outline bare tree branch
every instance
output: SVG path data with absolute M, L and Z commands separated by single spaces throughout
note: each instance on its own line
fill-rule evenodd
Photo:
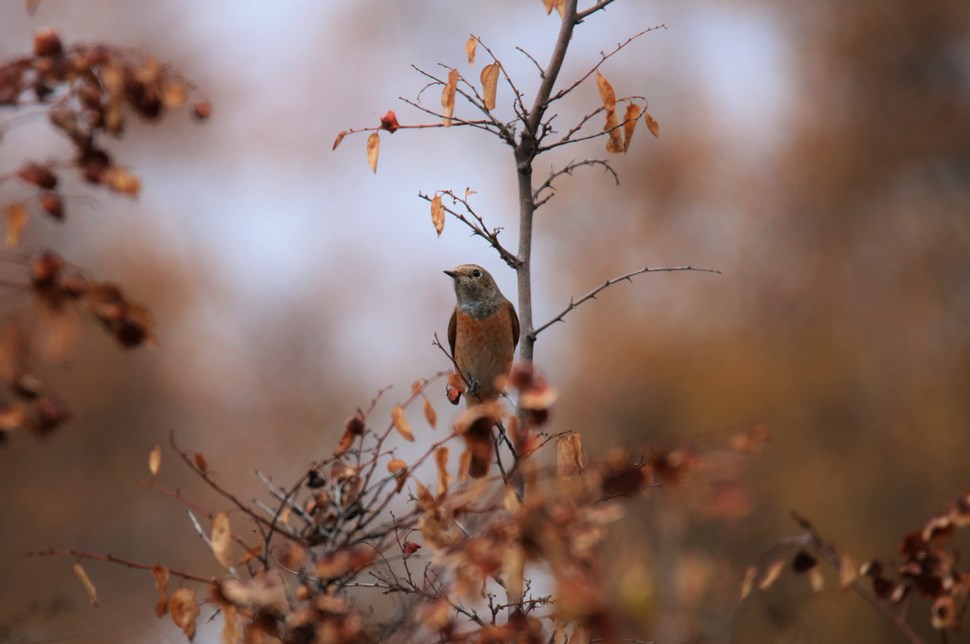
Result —
M 118 564 L 126 567 L 150 571 L 154 569 L 157 564 L 144 563 L 117 557 L 113 555 L 72 549 L 46 549 L 48 550 L 26 552 L 23 556 L 32 557 L 72 557 Z M 214 577 L 205 577 L 169 568 L 169 574 L 185 580 L 208 584 L 218 584 L 218 579 Z
M 514 269 L 518 267 L 518 258 L 501 244 L 499 240 L 499 235 L 502 229 L 496 228 L 489 230 L 486 226 L 484 220 L 471 206 L 467 199 L 460 197 L 451 190 L 444 190 L 437 193 L 448 196 L 456 203 L 460 203 L 471 218 L 460 212 L 443 204 L 444 211 L 463 223 L 471 229 L 473 235 L 484 238 L 498 253 L 504 262 Z M 418 197 L 431 203 L 432 197 L 426 194 L 418 192 Z
M 577 24 L 582 22 L 587 17 L 596 12 L 604 9 L 615 0 L 601 0 L 594 5 L 576 14 L 576 20 Z
M 544 204 L 554 195 L 553 182 L 559 177 L 563 175 L 571 175 L 574 170 L 580 167 L 600 165 L 604 168 L 604 171 L 612 175 L 616 184 L 619 185 L 619 179 L 617 174 L 608 161 L 601 159 L 588 159 L 578 162 L 572 161 L 561 169 L 552 171 L 547 179 L 533 191 L 533 198 L 537 209 Z M 542 192 L 549 189 L 551 193 L 542 198 Z
M 556 316 L 532 332 L 533 340 L 540 333 L 557 322 L 563 321 L 564 317 L 570 312 L 585 302 L 596 298 L 599 293 L 616 284 L 623 281 L 632 281 L 632 277 L 645 273 L 662 272 L 689 271 L 720 274 L 721 271 L 715 269 L 699 268 L 688 265 L 675 267 L 647 267 L 610 279 L 577 300 L 571 300 L 568 306 Z

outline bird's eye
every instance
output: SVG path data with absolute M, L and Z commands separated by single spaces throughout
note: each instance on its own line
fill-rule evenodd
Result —
M 478 269 L 474 269 L 472 272 L 472 276 L 475 278 L 479 278 L 482 276 L 482 272 Z

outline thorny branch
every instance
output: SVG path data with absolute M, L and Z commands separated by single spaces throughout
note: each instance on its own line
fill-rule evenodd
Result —
M 518 267 L 518 259 L 514 254 L 503 246 L 499 240 L 499 235 L 503 229 L 498 227 L 490 230 L 486 227 L 484 220 L 471 206 L 468 200 L 459 196 L 449 189 L 437 192 L 441 195 L 446 195 L 452 199 L 453 203 L 460 203 L 469 216 L 443 204 L 444 211 L 463 223 L 471 229 L 473 235 L 485 239 L 499 254 L 502 259 L 513 269 Z M 418 197 L 431 203 L 432 197 L 419 191 Z
M 616 184 L 619 185 L 619 177 L 608 161 L 601 159 L 586 159 L 582 161 L 572 161 L 562 168 L 558 170 L 551 171 L 547 179 L 533 191 L 533 199 L 535 202 L 535 207 L 538 208 L 550 200 L 554 194 L 553 184 L 556 179 L 563 175 L 571 175 L 574 170 L 580 167 L 587 166 L 594 166 L 598 165 L 603 167 L 604 171 L 609 173 L 613 178 Z M 542 198 L 542 193 L 548 189 L 551 193 Z
M 537 335 L 554 324 L 563 320 L 567 314 L 585 302 L 596 298 L 599 293 L 616 284 L 623 281 L 628 281 L 632 283 L 632 277 L 645 273 L 662 272 L 688 271 L 720 274 L 720 270 L 694 267 L 689 265 L 674 267 L 647 267 L 610 279 L 577 300 L 571 300 L 568 306 L 552 319 L 534 330 L 531 334 L 534 340 Z
M 131 568 L 152 571 L 158 564 L 150 564 L 126 559 L 109 554 L 72 549 L 51 549 L 27 552 L 23 556 L 32 557 L 71 557 L 112 563 Z M 170 575 L 189 581 L 193 581 L 208 584 L 215 584 L 219 581 L 214 577 L 206 577 L 174 569 L 168 568 Z

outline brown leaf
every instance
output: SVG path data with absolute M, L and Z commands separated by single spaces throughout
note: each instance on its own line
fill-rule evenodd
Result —
M 156 444 L 149 454 L 149 466 L 150 472 L 153 478 L 156 477 L 159 471 L 162 457 L 160 444 Z
M 449 71 L 448 80 L 443 90 L 441 100 L 445 126 L 448 127 L 452 124 L 452 118 L 455 107 L 455 99 L 457 88 L 457 84 L 460 77 L 459 73 L 456 68 Z
M 434 429 L 436 426 L 436 422 L 437 418 L 435 410 L 431 403 L 429 399 L 425 398 L 423 408 L 425 418 L 429 425 Z
M 840 588 L 844 590 L 852 586 L 858 576 L 859 567 L 851 556 L 847 554 L 842 554 L 840 558 L 839 572 Z
M 614 90 L 608 80 L 601 73 L 597 71 L 596 78 L 598 89 L 603 106 L 607 112 L 615 112 L 616 104 L 616 98 Z
M 102 175 L 101 182 L 114 192 L 127 195 L 134 197 L 139 194 L 141 186 L 139 178 L 135 175 L 124 168 L 117 166 L 111 166 Z
M 603 130 L 608 132 L 608 139 L 606 145 L 606 150 L 611 153 L 620 153 L 624 151 L 623 140 L 619 121 L 615 111 L 607 111 L 605 124 Z
M 174 80 L 170 80 L 163 86 L 161 94 L 161 102 L 165 107 L 170 109 L 179 107 L 186 102 L 188 95 L 187 88 L 183 83 Z
M 771 564 L 766 570 L 759 583 L 759 590 L 767 590 L 777 581 L 784 569 L 786 563 L 784 559 L 779 559 L 772 562 Z
M 421 545 L 410 541 L 405 541 L 402 545 L 402 551 L 404 559 L 408 559 L 412 555 L 421 548 Z
M 73 575 L 81 582 L 87 593 L 92 606 L 97 607 L 98 605 L 97 593 L 95 588 L 81 564 L 77 561 L 73 566 Z
M 408 467 L 406 462 L 401 459 L 393 459 L 387 464 L 388 471 L 396 476 L 397 480 L 397 484 L 396 491 L 400 491 L 403 487 L 408 475 Z
M 29 217 L 29 212 L 25 205 L 21 202 L 16 202 L 7 207 L 7 223 L 6 246 L 9 250 L 15 248 L 19 243 L 25 226 Z
M 565 478 L 571 478 L 583 472 L 585 468 L 585 455 L 582 448 L 581 439 L 578 433 L 574 432 L 568 432 L 558 438 L 556 442 L 557 462 L 557 471 L 559 476 Z
M 231 531 L 229 518 L 227 514 L 223 512 L 218 512 L 213 519 L 210 538 L 212 551 L 217 561 L 227 568 L 231 567 L 233 563 L 231 555 Z
M 521 545 L 514 543 L 509 543 L 502 550 L 502 572 L 506 582 L 506 589 L 510 603 L 515 604 L 520 602 L 524 594 L 525 552 Z
M 450 451 L 448 447 L 442 446 L 435 451 L 435 461 L 438 469 L 437 490 L 437 495 L 440 496 L 446 492 L 451 479 L 447 469 L 448 460 Z
M 39 198 L 39 204 L 44 211 L 53 218 L 61 222 L 64 218 L 64 211 L 63 200 L 57 193 L 51 192 L 43 192 Z
M 394 427 L 405 440 L 412 442 L 415 440 L 404 411 L 403 407 L 400 405 L 396 405 L 392 410 L 391 414 Z
M 206 460 L 204 456 L 201 452 L 196 452 L 194 455 L 194 461 L 196 466 L 201 473 L 205 474 L 208 470 L 208 465 Z
M 740 600 L 742 601 L 750 595 L 758 571 L 755 566 L 748 566 L 743 580 L 740 595 Z
M 485 109 L 490 111 L 494 109 L 496 105 L 497 86 L 500 73 L 500 66 L 496 63 L 491 63 L 483 68 L 481 74 L 481 79 L 483 90 L 483 100 Z
M 477 49 L 478 39 L 472 34 L 466 42 L 465 49 L 468 59 L 469 66 L 470 64 L 471 66 L 474 62 L 476 50 Z
M 221 636 L 223 644 L 236 644 L 239 640 L 239 626 L 237 616 L 238 610 L 233 604 L 227 604 L 222 607 L 223 621 L 223 626 Z
M 655 138 L 659 138 L 660 125 L 653 116 L 644 110 L 643 117 L 649 130 Z
M 27 183 L 46 190 L 52 190 L 57 186 L 58 180 L 57 175 L 54 174 L 48 165 L 44 165 L 33 162 L 28 162 L 17 171 L 17 176 Z
M 461 396 L 465 390 L 465 385 L 463 380 L 458 373 L 451 373 L 448 377 L 446 385 L 446 397 L 451 404 L 456 405 L 459 403 Z
M 168 606 L 168 610 L 175 625 L 180 628 L 190 641 L 193 640 L 196 632 L 196 620 L 200 613 L 200 609 L 195 600 L 196 596 L 195 591 L 190 588 L 180 588 L 172 593 L 169 599 Z
M 636 125 L 638 121 L 641 112 L 641 108 L 637 104 L 630 102 L 627 106 L 624 116 L 624 137 L 623 152 L 628 151 Z
M 167 612 L 168 602 L 168 593 L 167 589 L 170 578 L 169 569 L 157 564 L 152 570 L 152 574 L 155 582 L 155 586 L 159 596 L 155 611 L 158 618 L 162 617 Z
M 224 600 L 236 606 L 248 608 L 252 607 L 271 614 L 286 614 L 290 609 L 286 589 L 281 577 L 277 571 L 268 572 L 264 571 L 245 581 L 234 579 L 228 579 L 222 582 L 218 590 Z
M 435 195 L 431 202 L 431 216 L 433 225 L 438 237 L 441 235 L 445 222 L 445 210 L 442 201 L 441 195 Z
M 376 173 L 377 169 L 380 145 L 380 138 L 378 132 L 373 132 L 368 136 L 366 147 L 368 164 L 374 173 Z
M 332 150 L 336 150 L 348 132 L 344 131 L 340 131 L 336 137 L 332 145 Z

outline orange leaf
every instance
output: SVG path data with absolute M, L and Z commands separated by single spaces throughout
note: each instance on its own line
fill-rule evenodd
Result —
M 393 474 L 397 474 L 407 469 L 407 464 L 404 460 L 400 459 L 394 459 L 387 463 L 387 468 L 389 472 Z
M 378 132 L 373 132 L 368 136 L 366 148 L 368 164 L 374 173 L 376 173 L 377 169 L 380 145 L 380 137 Z
M 847 554 L 842 554 L 840 558 L 839 574 L 840 580 L 840 588 L 844 590 L 850 587 L 855 581 L 858 575 L 858 566 L 852 557 Z
M 458 81 L 460 77 L 459 72 L 455 69 L 451 69 L 449 73 L 447 82 L 442 93 L 441 102 L 443 110 L 444 123 L 447 128 L 451 125 L 455 106 L 455 99 Z
M 97 607 L 98 605 L 97 593 L 93 584 L 90 580 L 81 564 L 78 562 L 73 565 L 73 574 L 81 583 L 84 587 L 87 593 L 92 606 Z
M 161 451 L 160 444 L 156 444 L 154 448 L 151 451 L 149 457 L 149 467 L 152 477 L 156 477 L 160 469 L 161 459 Z
M 624 116 L 624 138 L 623 151 L 626 152 L 630 145 L 635 128 L 641 112 L 641 108 L 631 101 L 627 106 Z
M 759 590 L 767 590 L 777 581 L 784 569 L 786 563 L 784 559 L 778 559 L 769 566 L 768 567 L 759 583 Z
M 435 459 L 438 470 L 437 495 L 440 496 L 446 492 L 451 479 L 447 470 L 447 466 L 450 449 L 444 446 L 437 449 L 435 453 Z
M 474 61 L 478 40 L 473 34 L 466 42 L 465 46 L 465 50 L 468 58 L 469 65 L 473 65 Z
M 655 138 L 659 138 L 660 125 L 648 112 L 644 111 L 644 119 L 650 132 L 654 135 Z
M 753 587 L 754 581 L 757 575 L 758 569 L 754 566 L 749 566 L 746 571 L 741 590 L 740 597 L 742 601 L 748 597 Z
M 345 131 L 339 132 L 334 141 L 332 146 L 332 150 L 336 150 L 348 132 Z
M 619 153 L 624 151 L 622 136 L 619 125 L 620 125 L 615 111 L 607 111 L 606 118 L 606 122 L 603 130 L 608 132 L 608 139 L 606 145 L 606 150 L 611 153 Z
M 196 620 L 201 611 L 195 601 L 195 591 L 190 588 L 180 588 L 171 594 L 168 605 L 168 609 L 173 621 L 191 641 L 193 639 L 196 631 Z
M 217 561 L 228 569 L 232 564 L 231 551 L 231 532 L 229 518 L 225 512 L 219 512 L 213 519 L 210 539 L 213 553 Z
M 166 613 L 168 604 L 168 597 L 167 588 L 170 577 L 169 570 L 165 566 L 156 565 L 152 570 L 152 574 L 155 581 L 155 586 L 159 596 L 159 600 L 156 606 L 156 613 L 157 617 L 161 617 Z
M 558 438 L 556 442 L 557 462 L 557 470 L 560 477 L 567 478 L 571 478 L 583 472 L 585 468 L 585 456 L 582 448 L 580 436 L 575 432 L 569 432 Z
M 604 108 L 609 112 L 615 111 L 616 103 L 616 98 L 615 93 L 610 83 L 598 70 L 596 74 L 596 79 L 599 92 Z
M 6 245 L 8 249 L 13 249 L 18 245 L 29 216 L 29 212 L 25 205 L 19 201 L 10 205 L 7 209 L 7 226 Z
M 204 456 L 201 452 L 196 452 L 194 455 L 194 461 L 196 466 L 201 473 L 205 474 L 208 470 L 208 465 L 206 460 Z
M 496 104 L 497 85 L 500 72 L 500 67 L 496 62 L 483 67 L 481 74 L 481 80 L 483 88 L 483 100 L 485 109 L 490 111 L 494 109 Z
M 426 397 L 424 400 L 424 412 L 426 420 L 433 429 L 435 428 L 436 424 L 436 413 L 434 409 L 429 400 Z
M 400 435 L 406 440 L 412 442 L 415 440 L 407 419 L 403 408 L 399 404 L 393 408 L 391 413 L 393 425 Z
M 134 197 L 139 194 L 141 186 L 139 178 L 135 175 L 122 167 L 116 166 L 110 166 L 104 173 L 101 180 L 102 183 L 107 185 L 112 191 Z
M 435 195 L 432 200 L 431 205 L 431 212 L 432 222 L 438 237 L 441 235 L 445 222 L 445 210 L 442 201 L 441 195 Z

